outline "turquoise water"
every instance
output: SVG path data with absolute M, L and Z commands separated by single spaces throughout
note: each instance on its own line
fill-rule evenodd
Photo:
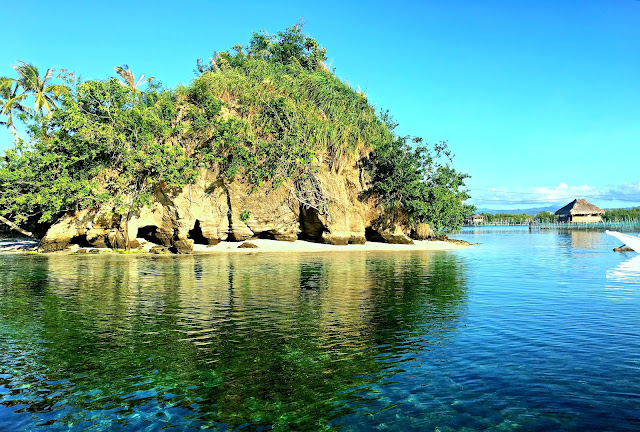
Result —
M 94 431 L 273 430 L 419 431 L 530 430 L 639 430 L 640 422 L 640 262 L 637 254 L 612 252 L 619 242 L 599 232 L 532 232 L 518 227 L 510 229 L 492 228 L 465 231 L 457 237 L 483 243 L 463 250 L 433 253 L 344 253 L 240 256 L 0 255 L 0 430 Z

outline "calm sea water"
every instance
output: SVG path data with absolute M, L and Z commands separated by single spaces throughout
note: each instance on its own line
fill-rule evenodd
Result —
M 466 230 L 458 237 L 483 244 L 459 251 L 432 253 L 348 253 L 230 256 L 0 255 L 0 431 L 93 431 L 228 430 L 463 431 L 486 430 L 640 430 L 640 256 L 610 251 L 620 243 L 600 232 L 532 232 L 525 229 Z

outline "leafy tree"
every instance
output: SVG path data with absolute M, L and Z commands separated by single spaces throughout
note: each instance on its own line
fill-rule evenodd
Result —
M 547 222 L 547 223 L 551 222 L 555 222 L 558 220 L 558 216 L 548 211 L 542 211 L 535 216 L 535 219 L 541 222 Z
M 326 49 L 320 47 L 315 40 L 302 34 L 303 23 L 298 23 L 282 32 L 277 32 L 276 35 L 269 35 L 266 31 L 262 30 L 258 33 L 254 33 L 249 45 L 248 52 L 250 56 L 277 63 L 286 64 L 296 60 L 305 70 L 312 71 L 320 67 L 326 60 Z
M 17 66 L 11 65 L 17 72 L 19 76 L 17 83 L 24 90 L 24 94 L 31 95 L 34 97 L 34 107 L 35 113 L 42 115 L 47 113 L 56 107 L 55 101 L 59 97 L 66 91 L 66 87 L 62 84 L 51 84 L 49 80 L 53 77 L 54 68 L 47 69 L 44 78 L 40 76 L 37 67 L 30 63 L 19 61 Z
M 247 60 L 260 60 L 287 65 L 293 62 L 298 64 L 308 71 L 313 71 L 320 68 L 326 61 L 326 49 L 321 47 L 313 38 L 306 36 L 302 33 L 303 23 L 300 22 L 282 32 L 271 35 L 264 30 L 254 33 L 247 48 L 237 44 L 232 49 L 235 53 L 227 51 L 215 52 L 208 65 L 204 64 L 202 60 L 198 58 L 197 70 L 200 74 L 209 71 L 214 72 L 244 65 Z
M 185 156 L 183 148 L 172 141 L 176 112 L 173 106 L 173 94 L 168 92 L 141 99 L 131 90 L 111 79 L 106 81 L 89 81 L 78 85 L 76 97 L 63 96 L 61 107 L 50 117 L 45 117 L 31 127 L 32 144 L 18 146 L 7 154 L 0 168 L 0 213 L 19 222 L 33 215 L 39 215 L 39 221 L 53 220 L 59 213 L 69 210 L 94 207 L 105 202 L 112 202 L 120 213 L 126 213 L 150 202 L 151 192 L 154 187 L 181 187 L 196 177 L 193 161 Z
M 378 143 L 366 162 L 372 177 L 370 193 L 381 198 L 383 204 L 389 213 L 407 217 L 410 223 L 429 223 L 436 232 L 445 233 L 459 228 L 467 217 L 473 213 L 475 207 L 463 204 L 470 197 L 463 181 L 470 176 L 459 172 L 450 167 L 452 156 L 448 149 L 446 142 L 440 142 L 431 149 L 421 144 L 421 139 L 417 138 L 413 140 L 414 147 L 410 146 L 408 136 L 389 141 Z
M 520 214 L 506 213 L 502 212 L 493 214 L 489 213 L 482 213 L 484 219 L 486 223 L 511 224 L 520 224 L 528 222 L 534 218 L 532 216 L 525 213 Z
M 640 207 L 633 207 L 635 208 L 619 209 L 606 209 L 603 219 L 606 221 L 640 221 Z
M 15 129 L 14 114 L 16 112 L 27 114 L 31 114 L 33 111 L 24 104 L 24 103 L 28 96 L 26 93 L 20 93 L 20 83 L 14 79 L 4 77 L 0 77 L 0 114 L 6 116 L 6 120 L 0 121 L 0 124 L 4 125 L 9 128 L 15 139 L 18 140 L 17 130 Z

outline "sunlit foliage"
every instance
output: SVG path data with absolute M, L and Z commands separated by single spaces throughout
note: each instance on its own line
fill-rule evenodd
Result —
M 228 182 L 239 176 L 258 187 L 267 182 L 272 187 L 303 182 L 321 169 L 339 173 L 364 167 L 370 175 L 369 197 L 377 198 L 389 213 L 411 223 L 428 223 L 441 233 L 458 227 L 473 208 L 463 203 L 469 197 L 463 181 L 469 176 L 451 169 L 452 156 L 443 142 L 431 147 L 392 133 L 395 126 L 387 112 L 377 112 L 362 92 L 354 90 L 325 67 L 326 52 L 315 40 L 303 34 L 299 24 L 276 34 L 255 33 L 246 48 L 237 44 L 232 50 L 215 53 L 207 64 L 198 60 L 196 77 L 190 85 L 165 90 L 153 79 L 136 78 L 127 65 L 114 68 L 119 78 L 84 82 L 67 71 L 58 76 L 60 83 L 52 83 L 52 68 L 41 79 L 36 67 L 23 61 L 16 69 L 19 78 L 1 78 L 2 122 L 15 131 L 15 113 L 24 121 L 29 136 L 22 140 L 16 132 L 16 144 L 0 163 L 0 214 L 18 223 L 30 218 L 52 222 L 64 211 L 98 206 L 109 201 L 122 216 L 150 202 L 154 190 L 174 191 L 194 181 L 201 167 L 217 170 Z M 28 106 L 29 97 L 35 100 L 34 109 Z M 144 92 L 140 87 L 145 81 L 148 85 Z

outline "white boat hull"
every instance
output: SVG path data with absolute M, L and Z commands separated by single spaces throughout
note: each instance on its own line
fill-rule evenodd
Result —
M 627 246 L 640 254 L 640 237 L 633 236 L 613 231 L 608 231 L 607 229 L 606 234 L 610 235 L 616 238 L 621 241 Z

